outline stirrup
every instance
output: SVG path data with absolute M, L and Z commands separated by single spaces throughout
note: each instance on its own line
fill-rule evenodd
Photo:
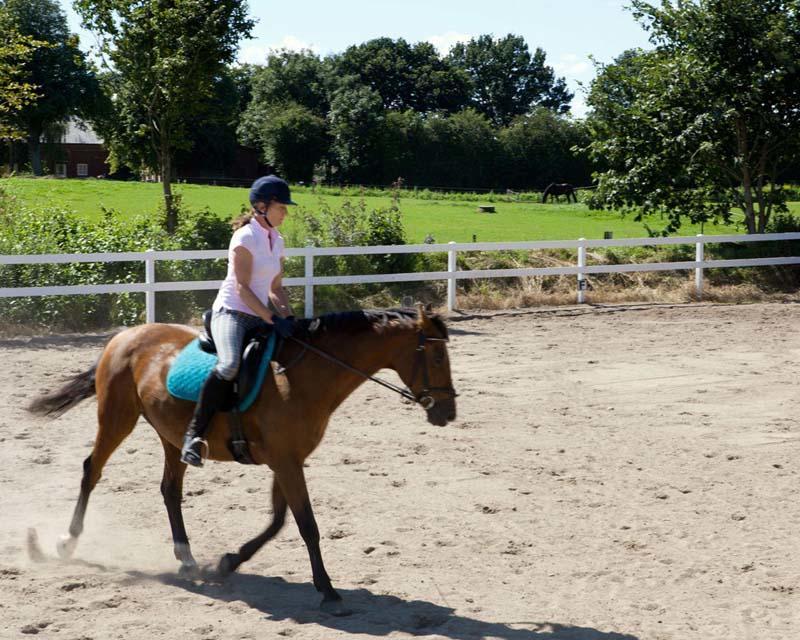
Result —
M 208 450 L 208 444 L 206 440 L 199 436 L 194 436 L 189 442 L 185 444 L 181 452 L 181 462 L 197 467 L 203 467 L 203 446 Z M 195 450 L 195 445 L 199 445 L 198 450 Z

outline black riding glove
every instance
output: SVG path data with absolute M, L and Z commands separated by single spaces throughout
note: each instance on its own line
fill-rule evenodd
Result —
M 293 335 L 295 327 L 295 321 L 294 316 L 289 316 L 284 318 L 274 315 L 272 321 L 274 329 L 278 335 L 285 339 Z

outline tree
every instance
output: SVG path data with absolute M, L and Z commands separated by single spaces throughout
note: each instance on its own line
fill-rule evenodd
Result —
M 431 116 L 426 120 L 426 148 L 419 159 L 426 167 L 426 175 L 432 186 L 445 186 L 467 189 L 492 187 L 496 185 L 499 148 L 493 125 L 485 115 L 471 108 L 455 114 Z
M 506 128 L 500 131 L 498 136 L 503 155 L 503 175 L 505 186 L 517 189 L 536 187 L 541 189 L 553 182 L 567 182 L 577 185 L 587 185 L 591 178 L 589 167 L 585 158 L 572 149 L 576 147 L 584 147 L 590 142 L 583 123 L 541 107 L 528 114 L 519 116 Z
M 286 102 L 292 102 L 300 105 L 319 116 L 324 117 L 329 108 L 323 61 L 313 52 L 306 50 L 297 52 L 282 50 L 268 55 L 266 66 L 254 67 L 251 76 L 252 104 L 261 104 L 274 105 Z
M 177 213 L 172 196 L 173 161 L 176 150 L 191 148 L 188 125 L 202 113 L 213 90 L 214 80 L 222 74 L 225 66 L 233 61 L 240 39 L 249 35 L 254 23 L 247 16 L 247 4 L 241 0 L 77 0 L 75 4 L 86 27 L 94 31 L 101 40 L 101 49 L 115 70 L 114 126 L 105 133 L 115 163 L 123 162 L 131 166 L 146 166 L 158 171 L 162 180 L 168 232 L 174 232 L 177 226 Z
M 0 140 L 19 140 L 25 135 L 16 125 L 18 113 L 28 104 L 36 100 L 35 88 L 25 77 L 25 65 L 39 44 L 20 33 L 13 16 L 7 10 L 4 4 L 0 4 L 0 33 L 3 33 L 3 38 L 0 42 Z
M 283 50 L 269 55 L 266 66 L 253 68 L 251 78 L 252 97 L 242 116 L 238 131 L 239 140 L 244 144 L 260 149 L 263 159 L 289 180 L 309 181 L 313 178 L 314 168 L 327 154 L 330 144 L 326 121 L 329 105 L 323 61 L 311 51 L 294 52 Z
M 409 109 L 423 113 L 442 110 L 452 112 L 462 109 L 467 105 L 472 88 L 467 73 L 454 65 L 447 59 L 442 59 L 431 43 L 421 42 L 412 45 L 402 38 L 396 40 L 384 37 L 371 40 L 360 45 L 351 46 L 342 53 L 330 59 L 333 78 L 353 77 L 379 95 L 384 109 L 401 111 Z
M 523 37 L 510 34 L 504 38 L 496 39 L 489 35 L 483 35 L 468 42 L 455 44 L 448 57 L 455 66 L 466 71 L 472 81 L 473 91 L 470 104 L 478 111 L 484 114 L 497 125 L 507 125 L 515 116 L 527 113 L 537 106 L 543 106 L 559 113 L 567 113 L 573 95 L 567 90 L 564 78 L 556 78 L 553 69 L 545 64 L 546 54 L 539 47 L 531 54 Z
M 619 208 L 636 212 L 639 217 L 658 212 L 668 216 L 667 232 L 677 229 L 684 215 L 694 221 L 713 219 L 729 220 L 734 208 L 742 210 L 748 233 L 764 233 L 773 212 L 786 210 L 780 184 L 782 171 L 790 165 L 800 146 L 800 66 L 796 63 L 800 45 L 800 2 L 796 0 L 766 0 L 756 3 L 742 3 L 731 0 L 700 0 L 696 2 L 664 2 L 660 8 L 641 0 L 633 0 L 634 14 L 650 32 L 655 49 L 649 52 L 629 52 L 600 71 L 591 88 L 588 104 L 592 109 L 589 124 L 593 140 L 587 149 L 594 159 L 608 163 L 609 169 L 598 175 L 599 187 L 591 203 L 597 207 Z
M 286 102 L 273 105 L 259 104 L 254 102 L 244 116 L 240 128 L 240 138 L 260 148 L 265 161 L 275 167 L 278 173 L 291 181 L 312 181 L 315 167 L 328 150 L 330 143 L 325 119 L 314 113 L 305 106 L 292 102 Z
M 241 78 L 238 69 L 225 69 L 221 74 L 213 79 L 211 93 L 198 107 L 198 114 L 187 126 L 186 132 L 189 149 L 176 149 L 174 163 L 177 176 L 205 175 L 186 172 L 196 171 L 198 167 L 215 172 L 224 173 L 227 166 L 234 162 L 238 145 L 237 130 L 241 116 L 242 93 Z
M 361 182 L 370 182 L 374 177 L 379 159 L 375 149 L 378 143 L 379 130 L 385 116 L 380 95 L 375 91 L 362 85 L 354 78 L 346 78 L 332 96 L 331 107 L 328 117 L 328 125 L 332 140 L 332 148 L 340 179 L 344 181 Z
M 21 34 L 47 45 L 37 47 L 24 65 L 25 82 L 36 87 L 37 99 L 21 108 L 15 118 L 19 127 L 26 132 L 32 169 L 35 175 L 42 175 L 41 150 L 42 135 L 52 128 L 58 128 L 69 116 L 89 111 L 96 102 L 99 91 L 99 84 L 83 53 L 79 48 L 77 36 L 69 33 L 65 14 L 55 0 L 3 0 L 2 6 L 13 18 Z

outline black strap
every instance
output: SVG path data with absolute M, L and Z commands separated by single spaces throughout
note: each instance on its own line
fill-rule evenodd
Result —
M 248 443 L 244 435 L 242 426 L 241 417 L 238 408 L 238 393 L 234 393 L 234 405 L 229 415 L 230 432 L 231 436 L 227 443 L 228 448 L 236 462 L 243 464 L 256 464 L 251 455 Z

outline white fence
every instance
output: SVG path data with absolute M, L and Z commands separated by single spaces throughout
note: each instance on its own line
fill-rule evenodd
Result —
M 497 278 L 532 276 L 573 275 L 577 276 L 577 303 L 584 303 L 587 274 L 680 270 L 694 270 L 697 295 L 702 297 L 704 269 L 715 268 L 800 264 L 800 256 L 730 260 L 704 260 L 704 244 L 800 240 L 800 233 L 775 234 L 730 235 L 654 238 L 612 239 L 494 243 L 461 243 L 351 247 L 311 247 L 286 249 L 287 257 L 302 256 L 306 259 L 304 277 L 284 278 L 285 286 L 305 286 L 305 315 L 310 318 L 314 312 L 314 285 L 326 285 L 447 280 L 447 307 L 450 312 L 456 308 L 456 281 L 462 279 Z M 155 292 L 217 289 L 222 281 L 155 282 L 155 262 L 159 260 L 190 260 L 227 258 L 227 250 L 183 251 L 151 251 L 144 252 L 80 254 L 0 255 L 0 265 L 138 261 L 145 262 L 145 282 L 140 283 L 39 287 L 0 287 L 0 297 L 95 294 L 142 292 L 146 293 L 146 321 L 155 322 Z M 319 256 L 415 253 L 431 253 L 446 252 L 448 256 L 447 271 L 370 275 L 314 276 L 314 257 Z M 567 267 L 476 270 L 458 271 L 456 253 L 468 251 L 532 250 L 536 249 L 577 249 L 577 265 Z M 692 244 L 696 246 L 695 261 L 602 265 L 587 265 L 586 250 L 591 248 L 672 245 Z

